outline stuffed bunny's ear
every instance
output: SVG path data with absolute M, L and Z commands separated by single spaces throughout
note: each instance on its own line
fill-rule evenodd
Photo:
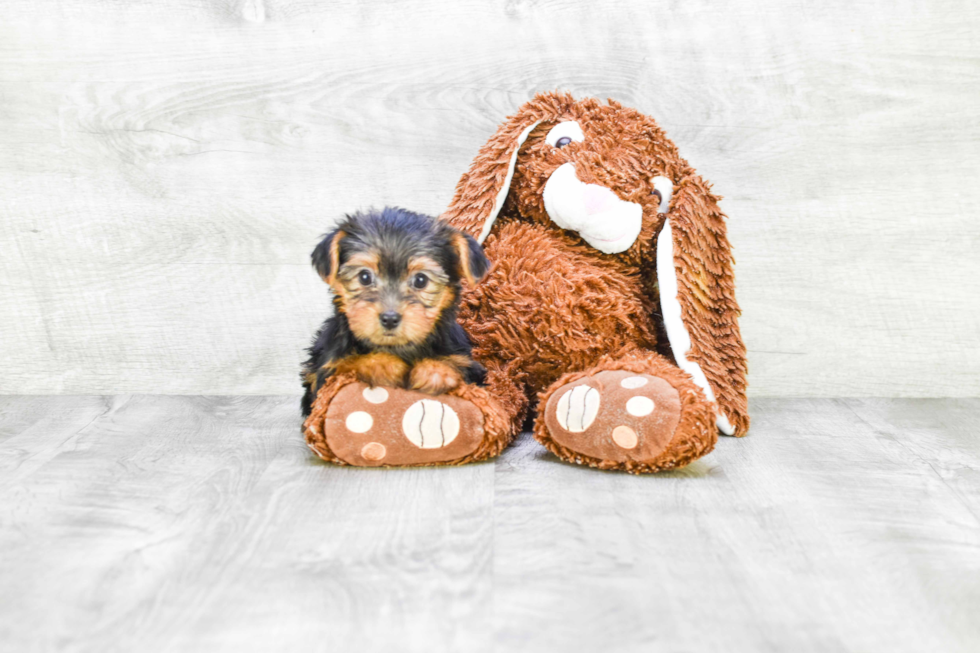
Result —
M 518 116 L 503 124 L 494 135 L 480 150 L 467 172 L 460 179 L 452 202 L 442 218 L 454 227 L 472 236 L 481 245 L 488 235 L 507 198 L 520 148 L 541 120 L 530 122 L 530 118 Z
M 726 435 L 743 435 L 748 427 L 745 351 L 737 321 L 740 310 L 735 298 L 731 250 L 726 235 L 725 219 L 706 183 L 693 173 L 680 180 L 676 187 L 664 177 L 654 178 L 654 187 L 662 196 L 658 212 L 668 214 L 656 242 L 656 267 L 662 314 L 669 342 L 677 365 L 690 374 L 709 400 L 717 404 L 717 428 Z

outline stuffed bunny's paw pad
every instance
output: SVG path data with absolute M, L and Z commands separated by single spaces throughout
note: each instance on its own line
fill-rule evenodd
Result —
M 397 466 L 447 463 L 464 457 L 476 450 L 484 438 L 484 418 L 479 409 L 467 400 L 451 395 L 434 396 L 415 391 L 396 388 L 373 387 L 357 382 L 343 387 L 333 399 L 323 421 L 323 433 L 332 452 L 343 462 L 357 466 Z
M 551 438 L 558 444 L 575 452 L 604 461 L 645 463 L 651 461 L 667 448 L 672 439 L 680 418 L 681 406 L 677 390 L 665 380 L 655 376 L 619 370 L 607 370 L 580 379 L 555 390 L 548 400 L 545 415 L 545 422 Z

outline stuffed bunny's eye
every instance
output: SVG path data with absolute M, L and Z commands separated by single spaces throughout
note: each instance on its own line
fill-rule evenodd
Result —
M 548 133 L 545 140 L 551 146 L 557 148 L 561 148 L 574 142 L 582 142 L 584 139 L 584 135 L 578 123 L 574 121 L 567 121 L 555 125 Z

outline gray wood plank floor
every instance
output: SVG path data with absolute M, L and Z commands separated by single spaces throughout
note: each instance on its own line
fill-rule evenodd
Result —
M 526 435 L 495 462 L 450 469 L 364 470 L 331 467 L 314 459 L 301 441 L 296 397 L 0 397 L 0 649 L 12 651 L 265 651 L 270 650 L 393 651 L 976 651 L 980 646 L 980 445 L 975 435 L 980 400 L 878 400 L 754 399 L 752 434 L 743 440 L 723 439 L 712 454 L 679 472 L 643 478 L 561 464 Z

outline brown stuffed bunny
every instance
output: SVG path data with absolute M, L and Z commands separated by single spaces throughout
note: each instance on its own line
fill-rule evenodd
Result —
M 708 186 L 691 168 L 652 119 L 618 104 L 551 93 L 536 96 L 505 122 L 479 152 L 442 219 L 479 239 L 493 267 L 485 281 L 463 294 L 460 320 L 474 344 L 474 355 L 488 370 L 486 388 L 465 386 L 436 398 L 394 387 L 385 392 L 386 404 L 372 403 L 372 390 L 350 378 L 335 378 L 321 390 L 305 428 L 309 446 L 324 459 L 358 465 L 454 464 L 497 455 L 521 426 L 536 396 L 535 438 L 561 459 L 604 469 L 650 472 L 682 466 L 712 450 L 718 434 L 741 435 L 747 430 L 745 349 L 738 328 L 731 255 L 723 216 Z M 350 414 L 370 413 L 374 431 L 355 433 L 346 427 Z M 393 451 L 392 456 L 377 458 L 378 450 Z

